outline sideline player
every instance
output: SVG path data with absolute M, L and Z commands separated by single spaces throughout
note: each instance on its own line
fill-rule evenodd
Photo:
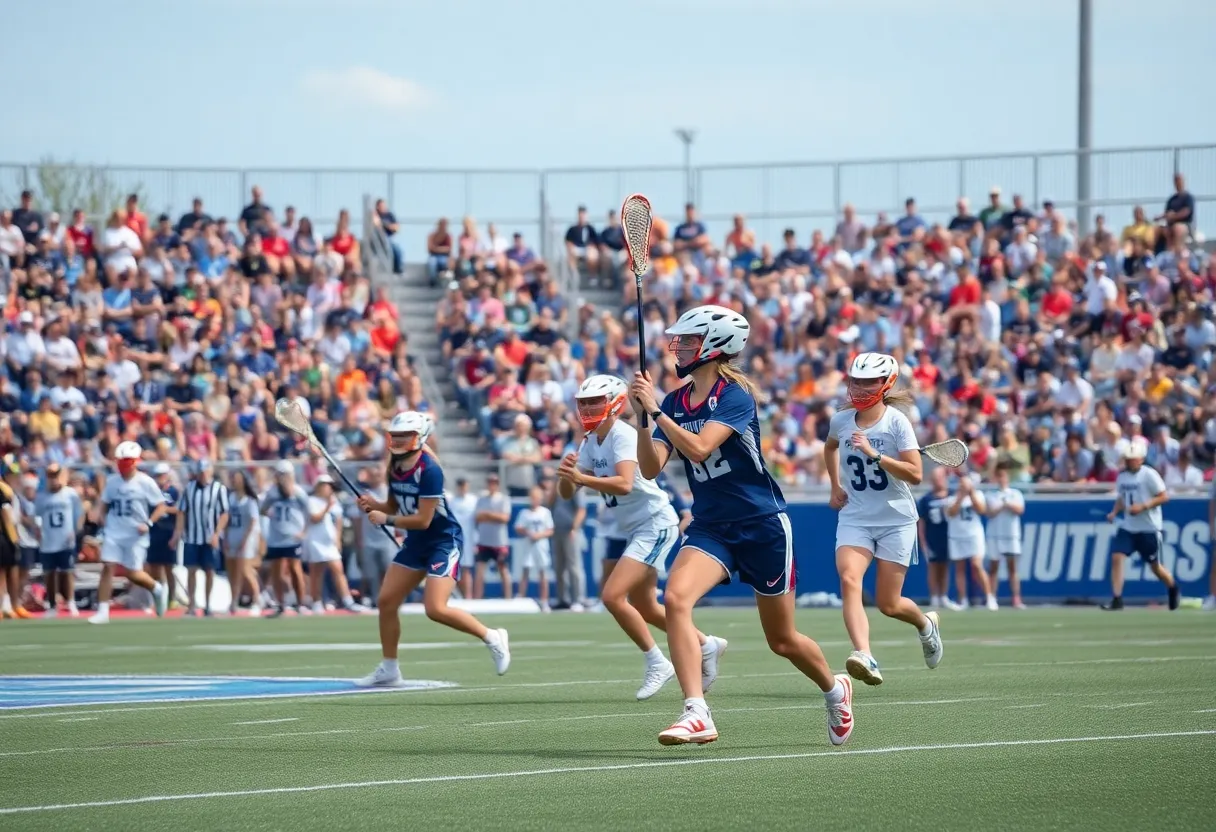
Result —
M 56 617 L 58 613 L 57 595 L 62 592 L 70 616 L 75 617 L 79 614 L 74 595 L 74 571 L 77 549 L 77 540 L 84 523 L 83 503 L 78 493 L 65 483 L 65 473 L 59 464 L 51 463 L 46 470 L 46 490 L 37 496 L 34 503 L 34 516 L 38 519 L 39 549 L 46 589 L 46 617 Z
M 771 650 L 787 659 L 821 689 L 826 700 L 828 737 L 833 745 L 843 744 L 853 732 L 852 683 L 846 673 L 834 676 L 817 643 L 795 629 L 795 564 L 792 533 L 780 488 L 770 475 L 761 454 L 755 385 L 730 362 L 742 354 L 751 329 L 744 316 L 724 307 L 708 305 L 688 310 L 667 330 L 678 376 L 691 382 L 667 395 L 659 407 L 649 374 L 636 373 L 629 394 L 636 412 L 655 420 L 652 440 L 638 443 L 639 466 L 644 477 L 654 480 L 675 452 L 682 458 L 693 493 L 693 518 L 668 578 L 664 599 L 668 628 L 669 651 L 685 698 L 684 709 L 677 721 L 659 735 L 660 744 L 708 743 L 719 737 L 705 698 L 701 656 L 693 614 L 694 605 L 715 586 L 729 581 L 733 572 L 754 590 L 761 625 Z
M 160 462 L 152 465 L 150 472 L 162 493 L 166 509 L 160 520 L 153 524 L 149 534 L 149 546 L 147 558 L 147 570 L 152 577 L 166 585 L 169 599 L 169 609 L 173 609 L 177 604 L 177 583 L 174 571 L 178 558 L 176 545 L 171 545 L 176 529 L 176 519 L 179 509 L 180 491 L 173 482 L 172 469 L 167 463 Z
M 986 609 L 994 611 L 999 608 L 982 563 L 986 547 L 982 517 L 986 510 L 985 496 L 976 489 L 974 480 L 966 473 L 959 476 L 958 490 L 946 508 L 949 556 L 955 566 L 956 582 L 960 605 L 964 610 L 970 606 L 967 587 L 967 564 L 971 565 L 974 578 L 986 597 Z
M 18 464 L 6 456 L 3 462 L 3 475 L 0 479 L 0 618 L 30 618 L 31 614 L 21 605 L 18 544 L 20 519 L 19 497 L 10 482 L 21 473 Z
M 1147 441 L 1137 436 L 1124 451 L 1125 470 L 1119 473 L 1115 483 L 1117 495 L 1114 507 L 1107 517 L 1108 522 L 1118 522 L 1118 529 L 1112 547 L 1111 581 L 1112 601 L 1102 609 L 1123 610 L 1124 571 L 1127 556 L 1137 554 L 1168 588 L 1168 609 L 1177 610 L 1180 603 L 1180 590 L 1172 575 L 1159 561 L 1162 548 L 1163 520 L 1161 506 L 1170 499 L 1160 473 L 1144 463 L 1147 452 Z
M 231 597 L 230 614 L 237 614 L 242 593 L 247 589 L 251 600 L 248 614 L 252 617 L 261 616 L 261 596 L 255 564 L 260 538 L 260 514 L 257 498 L 252 489 L 251 481 L 247 472 L 238 469 L 231 477 L 229 489 L 229 521 L 225 535 L 228 574 L 231 587 Z
M 836 537 L 836 564 L 841 583 L 844 624 L 855 649 L 845 664 L 850 676 L 870 686 L 882 684 L 882 673 L 870 650 L 869 623 L 862 597 L 862 580 L 872 561 L 877 559 L 876 604 L 883 614 L 916 627 L 926 665 L 934 670 L 943 656 L 937 612 L 923 613 L 913 601 L 902 594 L 908 567 L 917 562 L 917 507 L 910 486 L 922 482 L 923 466 L 913 425 L 900 408 L 914 405 L 910 392 L 894 389 L 899 377 L 899 364 L 888 354 L 862 353 L 853 360 L 847 379 L 848 406 L 832 416 L 823 454 L 831 486 L 830 506 L 840 512 Z
M 286 613 L 288 588 L 294 589 L 297 614 L 305 614 L 308 610 L 305 604 L 305 583 L 301 563 L 301 547 L 308 519 L 308 495 L 295 481 L 294 467 L 289 460 L 281 460 L 275 464 L 275 480 L 262 499 L 261 510 L 269 519 L 266 530 L 266 553 L 264 559 L 269 567 L 269 580 L 278 598 L 278 605 L 269 617 L 278 617 Z
M 157 615 L 164 616 L 168 601 L 168 591 L 165 585 L 155 580 L 143 570 L 149 544 L 149 529 L 166 511 L 163 493 L 150 476 L 136 470 L 143 451 L 136 442 L 125 441 L 116 446 L 115 455 L 118 477 L 107 477 L 101 496 L 101 512 L 102 538 L 100 556 L 103 568 L 98 591 L 98 612 L 87 620 L 92 624 L 108 624 L 114 569 L 117 564 L 125 567 L 129 582 L 151 591 Z
M 1000 565 L 1003 560 L 1006 564 L 1013 608 L 1021 610 L 1026 608 L 1022 599 L 1018 563 L 1022 550 L 1022 531 L 1021 518 L 1025 511 L 1025 500 L 1022 492 L 1010 486 L 1009 469 L 1014 466 L 1007 461 L 997 463 L 995 474 L 996 489 L 985 495 L 986 514 L 989 519 L 987 527 L 987 564 L 988 576 L 993 596 L 998 594 Z
M 544 490 L 541 486 L 534 486 L 529 492 L 529 505 L 517 513 L 515 524 L 515 532 L 520 539 L 516 551 L 520 573 L 517 597 L 527 598 L 531 572 L 535 571 L 538 584 L 538 603 L 543 612 L 550 612 L 549 597 L 548 572 L 552 567 L 551 541 L 555 528 L 551 511 L 543 504 Z
M 309 566 L 308 574 L 313 614 L 324 614 L 327 608 L 324 599 L 324 579 L 328 571 L 344 610 L 353 613 L 363 613 L 367 609 L 354 601 L 345 573 L 340 546 L 343 523 L 343 511 L 336 498 L 334 481 L 329 475 L 320 475 L 314 485 L 314 496 L 308 500 L 308 522 L 303 543 L 303 556 Z
M 605 548 L 601 601 L 645 656 L 643 683 L 635 697 L 644 701 L 657 693 L 675 674 L 675 669 L 656 644 L 648 625 L 667 631 L 666 613 L 656 598 L 659 573 L 680 539 L 679 520 L 666 493 L 654 482 L 642 476 L 638 463 L 639 432 L 622 418 L 628 391 L 624 381 L 611 375 L 594 375 L 585 380 L 575 395 L 579 419 L 587 434 L 579 452 L 566 455 L 558 469 L 558 493 L 568 500 L 582 487 L 599 493 L 611 514 L 616 535 L 623 539 L 620 550 Z M 707 690 L 717 676 L 719 660 L 727 646 L 726 640 L 696 632 L 701 648 L 703 690 Z
M 390 489 L 389 499 L 381 502 L 364 493 L 357 501 L 371 523 L 407 531 L 406 539 L 385 576 L 378 601 L 382 661 L 372 673 L 357 682 L 364 687 L 393 687 L 403 684 L 397 657 L 401 630 L 400 605 L 425 579 L 424 606 L 427 616 L 434 621 L 482 640 L 487 645 L 499 676 L 507 672 L 511 660 L 507 630 L 487 628 L 467 611 L 449 606 L 449 600 L 456 585 L 462 551 L 462 534 L 444 496 L 444 475 L 437 456 L 426 445 L 434 427 L 430 415 L 408 410 L 397 414 L 389 424 L 387 476 Z
M 918 541 L 921 551 L 926 554 L 928 565 L 928 582 L 930 593 L 930 605 L 935 608 L 944 608 L 961 611 L 961 606 L 949 598 L 949 566 L 947 521 L 945 509 L 950 500 L 946 468 L 938 465 L 930 471 L 930 490 L 921 496 L 917 504 L 918 514 Z

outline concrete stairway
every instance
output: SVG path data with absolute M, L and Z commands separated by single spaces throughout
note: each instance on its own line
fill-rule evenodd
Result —
M 444 289 L 430 287 L 424 264 L 407 265 L 405 274 L 388 280 L 390 298 L 399 308 L 401 330 L 408 335 L 410 352 L 423 383 L 424 393 L 431 406 L 437 425 L 438 446 L 447 477 L 452 483 L 457 477 L 466 476 L 475 490 L 484 484 L 486 474 L 497 467 L 497 463 L 479 445 L 476 427 L 462 427 L 461 421 L 469 417 L 458 404 L 455 385 L 450 368 L 443 359 L 435 326 L 435 313 Z

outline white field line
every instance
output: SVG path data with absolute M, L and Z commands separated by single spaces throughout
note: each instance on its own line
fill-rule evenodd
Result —
M 1047 707 L 1047 703 L 1038 703 L 1036 704 L 1027 704 L 1006 706 L 1006 709 L 1031 709 Z
M 298 696 L 272 697 L 215 701 L 182 702 L 169 704 L 67 711 L 37 705 L 20 713 L 0 713 L 0 720 L 77 716 L 131 712 L 278 704 L 310 697 L 306 694 Z M 508 690 L 518 688 L 539 688 L 610 684 L 636 684 L 637 677 L 626 679 L 618 679 L 515 683 L 481 686 L 441 688 L 403 693 L 469 693 Z M 1129 663 L 1190 660 L 1199 661 L 1214 661 L 1216 656 L 1172 656 L 1168 657 L 1131 657 L 1120 659 L 1099 659 L 1074 662 L 1054 662 L 1051 664 Z M 722 674 L 718 679 L 749 678 L 797 677 L 801 675 L 797 670 L 756 674 Z M 1041 666 L 1041 662 L 966 665 L 963 669 L 982 669 L 986 667 L 1000 667 Z M 888 667 L 888 671 L 924 671 L 923 665 Z M 1155 695 L 1198 691 L 1206 689 L 1172 689 L 1168 691 L 1150 692 Z M 0 686 L 4 679 L 0 675 Z M 1105 693 L 1089 695 L 1110 695 Z M 176 674 L 159 674 L 165 676 Z M 346 695 L 363 695 L 355 693 Z
M 681 766 L 720 765 L 842 756 L 866 756 L 1067 744 L 1110 742 L 1209 736 L 1216 734 L 1216 729 L 1170 732 L 1036 739 L 1008 740 L 962 743 L 898 746 L 867 749 L 846 749 L 795 753 L 651 761 L 621 764 L 554 768 L 324 784 L 318 785 L 163 795 L 73 803 L 35 805 L 0 808 L 0 815 L 211 799 L 305 793 L 339 790 L 472 781 L 480 781 L 553 776 L 568 774 L 623 771 Z
M 300 717 L 292 717 L 288 718 L 282 718 L 261 720 L 243 721 L 228 723 L 232 725 L 255 725 L 268 724 L 283 723 L 295 721 L 299 721 Z
M 1153 703 L 1149 702 L 1133 702 L 1131 703 L 1099 704 L 1100 705 L 1087 705 L 1081 706 L 1088 709 L 1107 710 L 1117 710 L 1147 706 Z

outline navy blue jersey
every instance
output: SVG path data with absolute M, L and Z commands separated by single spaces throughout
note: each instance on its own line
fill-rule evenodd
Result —
M 671 483 L 665 472 L 661 471 L 655 481 L 656 485 L 666 493 L 677 516 L 681 516 L 691 508 L 683 496 Z
M 721 422 L 734 431 L 703 463 L 683 462 L 693 495 L 693 516 L 716 525 L 770 516 L 785 511 L 786 504 L 779 486 L 768 472 L 760 453 L 760 433 L 756 402 L 741 386 L 720 378 L 702 403 L 694 408 L 691 403 L 692 384 L 666 395 L 661 410 L 686 431 L 699 434 L 706 422 Z M 674 446 L 657 425 L 652 436 L 674 450 Z
M 172 536 L 175 530 L 177 517 L 172 514 L 166 514 L 153 525 L 150 534 L 152 538 L 167 542 Z M 162 490 L 166 504 L 172 507 L 177 507 L 180 497 L 180 491 L 175 486 L 171 485 Z
M 919 516 L 925 522 L 925 539 L 929 549 L 935 554 L 945 554 L 948 548 L 947 519 L 945 512 L 946 507 L 952 502 L 953 497 L 949 494 L 935 496 L 929 491 L 918 500 L 917 505 Z
M 399 514 L 412 515 L 417 514 L 420 499 L 434 498 L 439 501 L 429 526 L 424 529 L 413 529 L 408 532 L 405 547 L 411 549 L 420 546 L 462 546 L 463 536 L 460 527 L 451 510 L 444 493 L 444 475 L 438 461 L 428 453 L 422 452 L 414 468 L 407 470 L 392 470 L 390 477 L 390 493 L 397 505 Z

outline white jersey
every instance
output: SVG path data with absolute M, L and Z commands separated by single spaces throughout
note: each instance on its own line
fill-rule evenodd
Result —
M 848 501 L 839 513 L 839 524 L 861 526 L 866 528 L 896 526 L 915 523 L 918 518 L 916 503 L 908 483 L 889 474 L 859 451 L 853 448 L 851 435 L 859 430 L 855 419 L 856 411 L 851 409 L 836 413 L 831 420 L 828 434 L 839 442 L 839 473 L 841 485 L 848 495 Z M 861 431 L 876 451 L 897 460 L 903 451 L 916 450 L 920 446 L 909 418 L 896 408 L 888 406 L 875 424 Z
M 331 549 L 337 546 L 337 534 L 342 522 L 342 512 L 341 507 L 336 500 L 326 509 L 327 501 L 317 497 L 310 497 L 308 501 L 308 509 L 310 516 L 314 516 L 324 510 L 325 514 L 320 522 L 312 522 L 310 517 L 305 533 L 305 544 L 314 550 L 321 549 Z
M 1117 519 L 1118 525 L 1126 531 L 1158 533 L 1163 530 L 1162 508 L 1158 506 L 1133 516 L 1127 510 L 1134 504 L 1142 504 L 1166 491 L 1163 479 L 1157 471 L 1143 463 L 1135 473 L 1125 470 L 1120 472 L 1116 480 L 1116 488 L 1118 496 L 1122 501 L 1124 510 Z
M 475 520 L 478 500 L 478 496 L 470 492 L 462 496 L 454 495 L 447 495 L 447 503 L 461 529 L 465 552 L 471 552 L 477 544 L 477 524 Z
M 623 496 L 602 494 L 605 504 L 611 509 L 616 526 L 616 537 L 631 537 L 637 532 L 657 526 L 677 526 L 679 522 L 668 496 L 655 482 L 642 476 L 639 464 L 635 469 L 633 487 L 630 493 Z M 580 451 L 578 467 L 600 478 L 615 476 L 615 466 L 621 462 L 638 462 L 638 430 L 618 419 L 613 425 L 602 443 L 595 434 L 589 434 Z
M 107 478 L 101 499 L 107 508 L 103 532 L 107 545 L 137 544 L 147 547 L 149 539 L 148 532 L 150 516 L 154 508 L 165 503 L 163 492 L 150 476 L 137 470 L 129 480 L 117 475 Z
M 1011 511 L 1009 507 L 1024 508 L 1025 504 L 1024 497 L 1021 491 L 1015 488 L 1010 487 L 1003 489 L 996 489 L 984 495 L 989 511 L 996 514 L 990 514 L 987 526 L 987 535 L 990 540 L 1009 541 L 1022 539 L 1021 516 Z
M 515 523 L 515 529 L 525 534 L 533 534 L 555 528 L 551 510 L 544 506 L 535 508 L 527 507 L 518 512 Z M 534 541 L 523 535 L 518 544 L 518 553 L 524 563 L 546 563 L 550 553 L 550 538 L 546 537 Z
M 82 500 L 77 492 L 69 486 L 62 486 L 56 492 L 46 491 L 39 494 L 35 501 L 35 513 L 40 531 L 39 550 L 44 553 L 53 553 L 68 551 L 75 553 L 77 529 L 84 515 Z
M 981 517 L 974 507 L 970 496 L 962 497 L 959 512 L 953 516 L 947 511 L 947 533 L 948 539 L 961 540 L 977 540 L 984 541 L 984 527 Z M 952 495 L 946 507 L 951 508 L 954 504 L 956 495 Z

